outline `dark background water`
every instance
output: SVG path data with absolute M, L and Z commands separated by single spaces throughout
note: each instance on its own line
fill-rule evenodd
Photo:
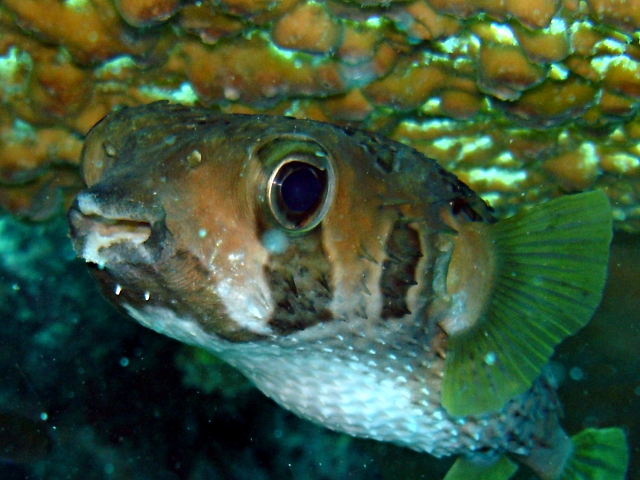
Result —
M 0 480 L 124 479 L 190 480 L 211 479 L 441 479 L 452 462 L 373 441 L 356 440 L 310 424 L 281 409 L 252 387 L 231 369 L 172 340 L 156 334 L 119 315 L 103 300 L 81 261 L 74 259 L 63 218 L 46 223 L 26 224 L 4 215 L 0 220 L 0 430 Z M 565 408 L 564 426 L 572 434 L 590 426 L 622 426 L 630 439 L 632 463 L 628 479 L 640 479 L 640 237 L 619 234 L 615 237 L 605 298 L 592 323 L 560 347 L 553 361 L 567 375 L 560 391 Z M 521 479 L 534 478 L 523 466 L 517 476 Z

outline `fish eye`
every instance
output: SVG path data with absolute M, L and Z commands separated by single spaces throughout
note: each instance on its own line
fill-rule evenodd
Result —
M 267 195 L 270 210 L 279 224 L 289 231 L 303 232 L 311 229 L 318 225 L 328 210 L 333 188 L 334 179 L 330 166 L 324 157 L 315 156 L 305 152 L 299 155 L 293 153 L 281 160 L 273 170 L 268 182 Z
M 280 188 L 280 194 L 283 202 L 286 208 L 295 213 L 300 213 L 305 212 L 313 208 L 318 201 L 322 192 L 324 180 L 322 173 L 319 169 L 301 162 L 293 162 L 288 164 L 277 173 L 276 181 Z

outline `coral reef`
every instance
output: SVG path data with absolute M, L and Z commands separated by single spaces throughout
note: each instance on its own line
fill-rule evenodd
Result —
M 170 0 L 5 0 L 0 7 L 0 203 L 24 216 L 47 217 L 77 187 L 69 166 L 75 165 L 83 134 L 110 109 L 161 99 L 201 104 L 228 112 L 263 112 L 312 118 L 376 130 L 414 146 L 454 171 L 503 213 L 567 192 L 599 188 L 612 198 L 617 228 L 640 231 L 640 120 L 637 115 L 640 92 L 640 5 L 637 0 L 549 0 L 489 2 L 481 0 L 352 1 L 348 0 L 229 0 L 189 2 Z

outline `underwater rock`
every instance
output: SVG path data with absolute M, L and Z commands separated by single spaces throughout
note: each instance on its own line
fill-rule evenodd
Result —
M 180 6 L 179 0 L 115 0 L 115 6 L 120 14 L 126 22 L 135 27 L 146 27 L 162 23 L 167 20 L 177 12 Z
M 640 53 L 634 34 L 640 26 L 638 1 L 591 0 L 586 2 L 550 0 L 492 2 L 487 0 L 341 1 L 314 2 L 298 0 L 272 1 L 227 0 L 178 3 L 172 0 L 88 0 L 68 2 L 7 0 L 0 5 L 0 95 L 3 105 L 0 129 L 11 134 L 0 142 L 0 148 L 11 148 L 19 130 L 60 129 L 70 141 L 78 142 L 92 125 L 114 108 L 165 99 L 188 104 L 198 103 L 227 112 L 285 114 L 372 129 L 431 152 L 434 159 L 462 176 L 502 214 L 560 195 L 567 187 L 588 184 L 604 191 L 615 202 L 616 228 L 640 232 L 640 179 L 631 165 L 640 159 L 636 141 L 625 133 L 638 129 Z M 47 216 L 58 207 L 29 201 L 48 184 L 43 175 L 57 176 L 58 164 L 73 165 L 68 156 L 52 150 L 18 166 L 19 176 L 30 180 L 15 194 L 16 185 L 0 185 L 0 204 L 12 210 Z M 579 156 L 584 143 L 592 143 L 598 151 L 615 152 L 627 167 L 616 168 L 611 161 L 596 165 L 594 178 L 569 181 L 543 165 L 559 156 Z M 546 145 L 538 150 L 541 157 L 511 160 L 510 137 Z M 487 182 L 501 171 L 527 179 L 519 183 L 525 195 L 513 196 L 508 181 Z M 495 148 L 475 148 L 491 135 Z M 16 163 L 8 157 L 0 163 L 5 172 Z
M 503 100 L 515 100 L 519 98 L 522 91 L 531 89 L 545 79 L 545 69 L 530 62 L 519 48 L 507 45 L 484 45 L 480 48 L 479 57 L 479 84 L 484 92 L 490 93 L 497 98 Z
M 342 34 L 342 24 L 332 17 L 321 4 L 310 2 L 299 5 L 276 21 L 272 29 L 271 36 L 274 43 L 281 48 L 316 53 L 332 53 L 339 44 Z

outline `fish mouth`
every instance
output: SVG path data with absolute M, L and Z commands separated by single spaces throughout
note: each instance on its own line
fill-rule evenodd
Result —
M 119 208 L 109 208 L 108 203 L 103 207 L 99 194 L 84 192 L 77 196 L 68 213 L 68 219 L 70 227 L 70 236 L 76 253 L 89 263 L 93 263 L 101 267 L 117 264 L 149 264 L 156 261 L 164 248 L 166 233 L 164 219 L 159 216 L 157 211 L 152 210 Z

